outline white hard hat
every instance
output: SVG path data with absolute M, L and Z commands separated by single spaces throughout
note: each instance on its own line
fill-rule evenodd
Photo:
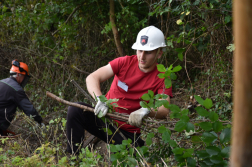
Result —
M 159 29 L 154 26 L 150 26 L 143 29 L 139 32 L 135 43 L 133 44 L 132 49 L 139 50 L 147 51 L 151 51 L 161 47 L 166 47 L 164 36 L 163 32 Z

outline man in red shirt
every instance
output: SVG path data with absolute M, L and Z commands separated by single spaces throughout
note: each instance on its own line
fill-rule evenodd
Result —
M 149 26 L 141 30 L 138 34 L 136 41 L 131 48 L 137 50 L 136 55 L 121 57 L 112 60 L 109 64 L 98 69 L 89 75 L 86 79 L 87 88 L 91 96 L 94 98 L 95 94 L 98 98 L 102 93 L 100 87 L 100 83 L 105 81 L 114 76 L 114 79 L 109 90 L 106 95 L 107 99 L 120 99 L 117 103 L 120 107 L 115 109 L 116 112 L 129 114 L 129 125 L 124 122 L 115 120 L 117 123 L 120 131 L 126 138 L 130 138 L 134 142 L 135 146 L 143 146 L 144 142 L 140 137 L 140 128 L 143 118 L 146 116 L 154 117 L 158 119 L 162 119 L 167 117 L 169 110 L 163 106 L 159 107 L 157 112 L 155 111 L 151 111 L 147 108 L 141 108 L 140 104 L 141 96 L 151 90 L 156 94 L 165 94 L 169 96 L 166 100 L 170 102 L 170 97 L 172 97 L 172 89 L 165 88 L 164 79 L 160 79 L 157 75 L 160 73 L 157 69 L 157 59 L 159 59 L 163 53 L 163 48 L 166 47 L 164 36 L 161 30 L 153 26 Z M 99 99 L 95 107 L 94 113 L 88 111 L 84 112 L 80 109 L 75 107 L 69 107 L 67 118 L 67 122 L 68 152 L 73 153 L 78 152 L 78 147 L 75 143 L 81 143 L 84 138 L 84 130 L 86 130 L 90 133 L 96 136 L 102 140 L 108 143 L 112 141 L 113 144 L 121 144 L 123 139 L 123 138 L 112 125 L 106 125 L 97 115 L 101 113 L 100 115 L 105 116 L 108 111 L 108 106 Z M 113 133 L 113 135 L 109 135 L 102 129 L 108 127 Z M 90 107 L 90 105 L 83 103 L 79 103 Z

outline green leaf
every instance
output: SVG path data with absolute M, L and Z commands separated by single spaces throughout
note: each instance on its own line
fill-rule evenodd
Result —
M 203 122 L 199 123 L 199 126 L 206 131 L 210 131 L 212 128 L 212 123 L 208 122 Z
M 166 127 L 165 128 L 163 124 L 162 126 L 158 127 L 158 131 L 159 133 L 163 133 L 167 130 Z
M 210 157 L 210 161 L 214 163 L 214 164 L 218 164 L 222 163 L 223 159 L 223 158 L 217 155 L 212 155 L 214 156 Z
M 169 135 L 168 131 L 165 131 L 162 135 L 162 140 L 166 143 L 168 143 L 170 139 L 170 133 Z
M 181 114 L 177 112 L 172 112 L 170 115 L 171 120 L 172 119 L 176 118 L 180 118 L 181 116 Z
M 183 68 L 179 65 L 175 67 L 174 67 L 172 71 L 173 72 L 177 72 L 181 70 Z
M 165 77 L 165 84 L 166 88 L 170 88 L 172 85 L 171 79 L 167 77 L 166 79 Z
M 194 150 L 193 148 L 189 148 L 191 149 L 186 149 L 183 156 L 184 158 L 191 157 L 193 156 Z
M 183 166 L 184 166 L 186 165 L 182 165 L 184 164 L 185 158 L 184 160 L 183 155 L 179 154 L 178 154 L 174 156 L 176 161 L 182 163 L 183 163 L 183 164 L 180 165 Z
M 133 158 L 128 156 L 127 159 L 129 163 L 127 164 L 131 166 L 132 165 L 137 166 L 137 164 L 136 159 Z
M 119 158 L 119 154 L 112 154 L 110 158 L 110 159 L 113 163 L 115 161 L 116 162 Z
M 201 142 L 202 142 L 201 138 L 198 136 L 192 136 L 192 142 L 198 142 L 196 143 Z
M 164 102 L 163 100 L 163 105 L 165 108 L 169 108 L 169 103 L 166 99 Z
M 218 114 L 213 111 L 209 113 L 209 119 L 213 122 L 218 120 L 219 118 Z
M 202 140 L 207 143 L 211 143 L 212 142 L 216 139 L 219 137 L 217 137 L 213 134 L 208 132 L 204 132 L 202 135 Z
M 120 145 L 115 145 L 115 146 L 118 151 L 122 151 L 126 149 L 126 146 L 124 145 L 118 144 Z
M 168 69 L 169 70 L 171 70 L 173 67 L 173 65 L 171 64 Z M 166 72 L 167 72 L 167 71 L 166 70 Z
M 199 106 L 200 107 L 196 107 L 195 109 L 200 116 L 204 116 L 205 117 L 209 115 L 209 112 L 203 108 Z
M 205 160 L 204 158 L 204 163 L 209 166 L 211 166 L 215 164 L 211 162 L 210 159 L 211 158 L 206 158 Z
M 106 95 L 102 95 L 97 98 L 99 98 L 101 102 L 106 102 L 108 99 L 104 96 Z
M 140 149 L 140 152 L 143 154 L 147 153 L 149 149 L 148 147 L 144 146 L 143 145 Z
M 112 135 L 114 133 L 108 128 L 103 128 L 103 131 L 108 133 L 108 135 Z
M 182 154 L 185 149 L 183 148 L 178 148 L 178 147 L 172 150 L 172 151 L 175 155 L 180 154 Z
M 144 108 L 148 108 L 148 104 L 147 106 L 146 102 L 142 101 L 140 101 L 140 106 Z
M 221 154 L 220 155 L 224 158 L 229 158 L 230 151 L 230 147 L 228 146 L 229 147 L 225 147 L 225 148 L 221 150 Z
M 187 115 L 183 115 L 180 117 L 180 121 L 181 120 L 187 123 L 190 119 L 189 118 Z
M 231 21 L 231 17 L 229 16 L 225 16 L 225 22 L 226 24 L 230 22 Z
M 148 104 L 149 108 L 154 108 L 154 99 L 150 98 L 152 99 L 150 99 Z
M 118 151 L 116 147 L 114 146 L 116 145 L 110 144 L 110 151 L 113 152 L 117 152 Z
M 192 123 L 188 122 L 187 121 L 186 130 L 188 132 L 190 132 L 190 130 L 194 131 L 194 125 Z
M 204 162 L 199 162 L 200 167 L 210 167 Z
M 207 99 L 204 100 L 203 105 L 205 108 L 210 109 L 213 105 L 212 100 L 207 98 Z
M 174 130 L 175 130 L 179 132 L 183 131 L 186 127 L 187 125 L 187 123 L 183 121 L 178 121 L 175 126 Z
M 154 92 L 150 90 L 148 90 L 148 93 L 151 98 L 155 97 L 154 96 Z
M 229 128 L 227 128 L 223 130 L 220 135 L 220 141 L 221 143 L 225 143 L 230 141 L 231 133 L 231 129 Z
M 103 113 L 101 112 L 98 113 L 98 118 L 102 118 L 103 117 Z
M 219 148 L 215 146 L 208 146 L 207 148 L 206 146 L 206 151 L 210 156 L 217 155 L 221 152 L 220 148 Z
M 165 72 L 166 70 L 166 69 L 163 64 L 158 64 L 157 67 L 158 71 L 161 72 Z
M 181 111 L 181 114 L 184 115 L 188 115 L 189 111 L 189 109 L 185 109 Z
M 150 98 L 149 94 L 143 94 L 141 98 L 146 101 L 149 101 L 151 97 Z
M 213 130 L 216 132 L 220 132 L 222 130 L 223 126 L 223 124 L 221 122 L 217 121 L 212 124 L 213 126 Z
M 160 78 L 165 78 L 165 74 L 163 73 L 159 73 L 158 76 Z
M 194 95 L 194 97 L 198 103 L 204 106 L 203 103 L 204 105 L 204 101 L 200 96 Z
M 175 73 L 171 73 L 170 77 L 172 80 L 176 80 L 177 79 L 177 75 Z
M 187 159 L 187 166 L 190 167 L 195 167 L 196 166 L 196 162 L 193 158 L 189 157 Z
M 147 136 L 146 141 L 146 143 L 149 147 L 152 143 L 152 138 L 154 137 L 154 133 L 149 133 Z
M 133 140 L 129 139 L 127 140 L 123 140 L 122 143 L 123 145 L 127 145 L 133 142 L 131 141 Z
M 180 61 L 183 61 L 183 52 L 179 52 L 181 53 L 178 53 L 178 57 Z
M 172 140 L 169 140 L 169 142 L 170 146 L 174 148 L 175 147 L 177 147 L 177 145 L 176 141 Z
M 169 71 L 166 71 L 164 75 L 166 77 L 170 77 L 171 73 L 170 69 Z
M 174 104 L 170 104 L 168 108 L 172 111 L 176 112 L 180 112 L 181 111 L 179 107 L 178 106 Z
M 197 156 L 200 158 L 204 159 L 210 156 L 209 155 L 206 151 L 207 150 L 200 150 L 202 151 L 197 151 Z
M 164 104 L 162 103 L 166 103 L 165 100 L 156 100 L 155 103 L 155 107 L 160 107 Z

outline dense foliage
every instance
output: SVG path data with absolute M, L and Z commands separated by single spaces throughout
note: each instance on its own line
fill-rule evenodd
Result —
M 130 144 L 133 141 L 124 141 L 122 145 L 111 145 L 107 148 L 113 153 L 108 161 L 102 160 L 106 155 L 101 155 L 93 150 L 83 149 L 79 158 L 83 160 L 78 165 L 107 165 L 116 164 L 141 165 L 147 162 L 155 164 L 166 164 L 170 166 L 224 166 L 228 163 L 230 139 L 230 123 L 232 107 L 232 53 L 234 49 L 232 31 L 232 0 L 166 0 L 126 0 L 114 1 L 116 25 L 119 32 L 124 51 L 128 56 L 136 53 L 130 48 L 135 41 L 138 31 L 148 25 L 153 25 L 159 28 L 164 32 L 168 46 L 163 56 L 159 61 L 159 70 L 166 73 L 162 77 L 171 77 L 165 81 L 168 87 L 172 84 L 174 93 L 173 104 L 165 104 L 172 111 L 168 119 L 171 123 L 161 125 L 144 132 L 142 137 L 146 140 L 146 146 L 139 148 L 132 148 Z M 18 118 L 22 119 L 25 125 L 18 124 L 24 129 L 29 130 L 32 135 L 40 139 L 40 143 L 30 147 L 25 138 L 15 141 L 8 139 L 1 139 L 0 152 L 5 151 L 0 157 L 0 162 L 10 166 L 14 165 L 18 166 L 53 165 L 57 166 L 76 165 L 77 162 L 74 155 L 68 157 L 64 152 L 66 144 L 65 129 L 66 107 L 46 97 L 45 92 L 49 91 L 69 101 L 88 101 L 69 80 L 74 79 L 85 89 L 85 79 L 88 74 L 119 56 L 118 50 L 116 48 L 109 16 L 110 5 L 108 1 L 88 0 L 60 0 L 42 1 L 6 0 L 0 2 L 0 59 L 1 79 L 9 76 L 11 60 L 16 59 L 25 62 L 29 65 L 30 72 L 33 77 L 25 89 L 35 107 L 48 122 L 46 130 L 38 128 L 27 118 L 22 114 L 18 114 Z M 195 98 L 201 106 L 196 107 L 192 112 L 187 109 L 188 100 L 190 95 L 200 95 Z M 104 95 L 109 88 L 111 80 L 101 84 Z M 147 95 L 143 95 L 143 100 L 156 99 L 150 91 Z M 21 153 L 19 149 L 26 148 L 26 144 L 29 149 L 28 153 Z M 161 104 L 148 104 L 152 107 L 157 107 Z M 170 128 L 174 128 L 171 132 Z

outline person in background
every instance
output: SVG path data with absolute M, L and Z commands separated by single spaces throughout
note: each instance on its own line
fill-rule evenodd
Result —
M 29 70 L 27 64 L 26 64 L 22 62 L 18 62 L 17 60 L 13 60 L 12 62 L 12 66 L 10 70 L 10 77 L 5 79 L 0 80 L 0 135 L 6 135 L 7 128 L 8 128 L 15 115 L 17 108 L 17 107 L 21 110 L 28 116 L 32 116 L 33 117 L 35 121 L 42 125 L 42 118 L 38 113 L 34 107 L 29 100 L 23 89 L 29 80 L 30 79 Z
M 98 97 L 97 103 L 95 107 L 94 113 L 87 111 L 83 112 L 82 109 L 70 106 L 68 109 L 67 118 L 67 132 L 68 144 L 67 151 L 70 153 L 78 153 L 78 147 L 77 143 L 81 144 L 85 136 L 85 130 L 104 141 L 110 144 L 121 144 L 124 139 L 112 125 L 106 125 L 101 119 L 97 117 L 98 114 L 104 116 L 107 114 L 108 110 L 106 103 L 101 102 L 99 98 L 102 94 L 100 87 L 100 84 L 112 77 L 114 78 L 110 88 L 106 95 L 106 99 L 118 99 L 120 100 L 116 103 L 121 107 L 115 108 L 115 112 L 129 114 L 129 124 L 121 121 L 115 120 L 119 128 L 119 131 L 127 138 L 131 139 L 134 143 L 135 146 L 143 146 L 144 142 L 140 137 L 141 133 L 139 127 L 141 126 L 142 120 L 145 116 L 154 117 L 158 119 L 163 119 L 167 117 L 169 110 L 163 106 L 159 107 L 157 112 L 151 110 L 147 108 L 141 108 L 140 104 L 141 96 L 151 90 L 156 94 L 164 94 L 168 95 L 166 100 L 170 102 L 170 97 L 172 97 L 172 88 L 166 88 L 165 86 L 164 79 L 160 79 L 157 74 L 161 73 L 157 69 L 157 60 L 162 56 L 164 47 L 166 47 L 164 35 L 161 30 L 153 26 L 150 26 L 143 29 L 139 32 L 135 43 L 133 44 L 132 49 L 136 50 L 136 55 L 120 57 L 113 60 L 106 65 L 98 69 L 89 75 L 86 79 L 87 88 L 90 94 L 93 98 Z M 113 135 L 109 135 L 102 129 L 107 127 L 112 131 Z M 80 102 L 78 103 L 84 105 L 91 107 L 90 105 Z

